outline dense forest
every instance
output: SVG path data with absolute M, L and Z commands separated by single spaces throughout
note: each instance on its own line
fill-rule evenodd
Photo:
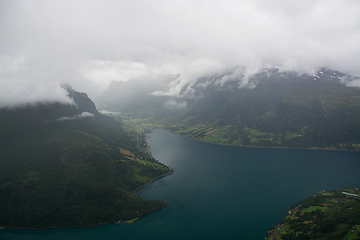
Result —
M 137 218 L 147 213 L 156 211 L 164 207 L 166 203 L 155 200 L 142 200 L 133 191 L 156 177 L 169 173 L 170 169 L 159 163 L 146 152 L 141 150 L 137 145 L 136 137 L 141 137 L 125 131 L 122 124 L 98 112 L 94 104 L 85 94 L 68 89 L 70 97 L 74 100 L 74 104 L 46 103 L 14 108 L 0 109 L 0 197 L 0 226 L 37 229 L 59 227 L 80 227 L 122 221 Z

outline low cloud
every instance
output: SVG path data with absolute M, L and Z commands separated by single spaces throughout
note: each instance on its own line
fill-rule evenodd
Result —
M 240 88 L 244 87 L 252 89 L 252 88 L 256 87 L 257 83 L 256 81 L 251 81 L 251 77 L 262 69 L 262 67 L 258 66 L 251 66 L 247 68 L 241 67 L 237 67 L 233 70 L 232 70 L 227 74 L 220 79 L 219 79 L 214 83 L 222 86 L 226 83 L 230 81 L 234 81 L 238 82 Z
M 84 118 L 89 117 L 94 117 L 94 114 L 87 112 L 83 112 L 80 114 L 76 115 L 72 117 L 62 117 L 55 120 L 57 121 L 61 121 L 72 120 Z
M 360 79 L 356 77 L 350 76 L 343 76 L 342 78 L 341 76 L 340 82 L 346 86 L 349 87 L 360 87 Z
M 155 74 L 157 73 L 148 68 L 145 64 L 140 62 L 118 61 L 101 61 L 90 61 L 81 66 L 80 72 L 84 78 L 88 80 L 93 82 L 98 85 L 101 91 L 105 91 L 108 86 L 113 80 L 126 82 L 131 79 L 135 79 L 140 77 L 144 75 Z
M 47 100 L 68 102 L 66 93 L 61 95 L 57 86 L 66 81 L 76 90 L 87 93 L 92 99 L 101 93 L 114 80 L 123 81 L 143 75 L 172 74 L 181 74 L 179 81 L 169 87 L 169 91 L 156 94 L 175 96 L 187 85 L 191 86 L 197 78 L 238 68 L 243 70 L 243 85 L 251 87 L 248 76 L 269 64 L 276 64 L 280 66 L 280 71 L 297 71 L 311 74 L 322 66 L 356 76 L 360 75 L 360 24 L 360 0 L 304 0 L 298 1 L 276 0 L 272 1 L 264 0 L 223 1 L 217 0 L 202 1 L 198 0 L 149 1 L 143 0 L 127 1 L 97 0 L 31 0 L 0 0 L 1 43 L 0 56 L 1 106 L 21 103 Z M 221 80 L 227 81 L 238 76 L 235 75 Z M 44 94 L 53 90 L 56 94 Z
M 179 100 L 171 99 L 169 100 L 164 103 L 164 107 L 167 109 L 172 110 L 179 110 L 186 109 L 187 105 L 187 102 L 183 100 Z

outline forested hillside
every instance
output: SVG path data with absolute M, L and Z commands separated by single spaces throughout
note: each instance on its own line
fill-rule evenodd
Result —
M 121 123 L 116 122 L 112 119 L 99 113 L 94 104 L 85 94 L 68 89 L 69 95 L 74 101 L 73 105 L 66 105 L 58 103 L 48 103 L 12 108 L 4 108 L 0 110 L 0 216 L 0 226 L 38 229 L 42 228 L 63 227 L 78 227 L 117 222 L 137 218 L 147 213 L 156 211 L 164 207 L 166 203 L 160 201 L 142 200 L 134 194 L 134 190 L 156 177 L 170 172 L 167 167 L 160 164 L 146 152 L 140 150 L 137 145 L 136 135 L 124 131 Z
M 149 91 L 145 94 L 138 95 L 132 90 L 133 101 L 123 101 L 119 98 L 113 101 L 101 101 L 104 108 L 116 109 L 133 117 L 148 119 L 163 126 L 173 132 L 195 139 L 221 144 L 256 146 L 289 147 L 322 148 L 358 150 L 360 146 L 360 89 L 347 87 L 342 83 L 347 79 L 357 79 L 335 71 L 323 69 L 312 76 L 293 72 L 280 72 L 276 69 L 266 69 L 246 79 L 248 84 L 244 87 L 240 87 L 244 82 L 244 78 L 225 78 L 232 73 L 219 74 L 198 79 L 192 86 L 186 85 L 176 97 L 154 95 L 154 91 Z M 133 83 L 126 81 L 118 91 L 120 96 L 128 87 L 133 89 Z M 116 88 L 111 88 L 112 92 L 116 92 Z M 141 84 L 137 88 L 142 89 Z

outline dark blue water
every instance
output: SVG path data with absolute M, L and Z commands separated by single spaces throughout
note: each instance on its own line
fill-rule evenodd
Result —
M 167 207 L 160 211 L 152 214 L 146 215 L 143 219 L 132 224 L 112 225 L 78 229 L 61 229 L 37 231 L 4 229 L 0 231 L 0 239 L 135 239 L 263 239 L 266 235 L 266 231 L 273 225 L 279 222 L 291 205 L 314 194 L 317 190 L 326 189 L 339 189 L 347 187 L 360 186 L 360 153 L 340 151 L 328 151 L 297 149 L 281 149 L 230 147 L 199 142 L 180 137 L 161 129 L 155 129 L 148 140 L 153 156 L 175 170 L 174 174 L 160 179 L 137 192 L 139 196 L 146 199 L 158 199 L 168 202 Z

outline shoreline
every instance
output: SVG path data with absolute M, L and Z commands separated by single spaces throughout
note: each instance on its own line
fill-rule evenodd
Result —
M 178 136 L 188 139 L 201 142 L 218 145 L 225 146 L 239 147 L 254 148 L 267 148 L 286 149 L 296 149 L 313 150 L 332 151 L 343 151 L 356 152 L 360 152 L 360 150 L 338 149 L 334 148 L 315 148 L 308 147 L 310 148 L 300 147 L 294 147 L 276 146 L 262 146 L 244 145 L 225 144 L 223 144 L 215 143 L 197 139 L 192 138 L 173 132 L 168 129 L 164 128 L 162 128 Z M 156 128 L 160 128 L 158 127 L 153 127 Z
M 171 175 L 174 171 L 175 170 L 169 167 L 170 166 L 165 165 L 169 170 L 168 172 L 154 178 L 149 181 L 143 185 L 135 189 L 133 192 L 137 195 L 136 192 L 141 189 L 145 187 L 156 180 L 166 176 Z M 158 161 L 155 157 L 153 157 L 151 153 L 147 138 L 149 137 L 145 137 L 146 147 L 148 154 L 153 158 Z M 146 131 L 145 136 L 150 133 L 153 132 L 154 127 L 150 129 L 150 132 L 147 132 Z
M 173 169 L 169 168 L 169 172 L 166 173 L 152 179 L 148 182 L 141 186 L 137 188 L 133 191 L 135 195 L 136 194 L 137 196 L 136 192 L 141 189 L 145 187 L 156 180 L 157 180 L 161 178 L 165 177 L 172 174 L 174 171 Z
M 89 225 L 81 226 L 57 226 L 53 227 L 35 228 L 14 227 L 0 226 L 0 230 L 7 229 L 21 229 L 34 231 L 43 230 L 48 230 L 64 228 L 86 228 L 99 226 L 103 225 L 114 224 L 132 223 L 141 219 L 142 215 L 136 219 L 130 222 L 125 222 L 133 219 L 126 220 L 120 223 L 117 223 L 113 221 L 106 222 Z M 151 180 L 132 191 L 138 198 L 137 191 L 145 187 L 155 181 L 161 178 L 165 177 L 174 173 L 174 169 L 170 168 L 171 167 L 164 165 L 169 168 L 169 171 L 152 179 Z M 163 209 L 167 206 L 167 202 L 163 201 L 166 204 L 160 209 L 156 211 L 155 212 L 159 211 Z M 150 152 L 148 153 L 153 157 Z M 146 140 L 147 145 L 149 144 Z M 149 150 L 149 146 L 146 147 L 148 147 Z
M 118 223 L 111 221 L 110 222 L 100 223 L 91 225 L 79 226 L 58 226 L 54 227 L 34 228 L 30 228 L 16 227 L 12 227 L 0 226 L 0 230 L 7 229 L 21 229 L 34 231 L 43 230 L 48 230 L 64 228 L 86 228 L 99 226 L 103 225 L 114 224 L 118 224 Z M 172 174 L 174 171 L 173 169 L 169 168 L 169 172 L 156 177 L 152 179 L 148 182 L 141 186 L 137 188 L 133 191 L 134 194 L 139 197 L 136 193 L 140 189 L 145 187 L 156 180 L 161 179 L 159 178 L 165 177 Z M 167 202 L 163 202 L 166 204 L 162 208 L 156 211 L 156 212 L 161 210 L 165 208 L 167 204 Z M 141 215 L 139 218 L 131 222 L 137 221 L 141 219 Z M 120 223 L 127 223 L 126 220 L 123 222 Z

